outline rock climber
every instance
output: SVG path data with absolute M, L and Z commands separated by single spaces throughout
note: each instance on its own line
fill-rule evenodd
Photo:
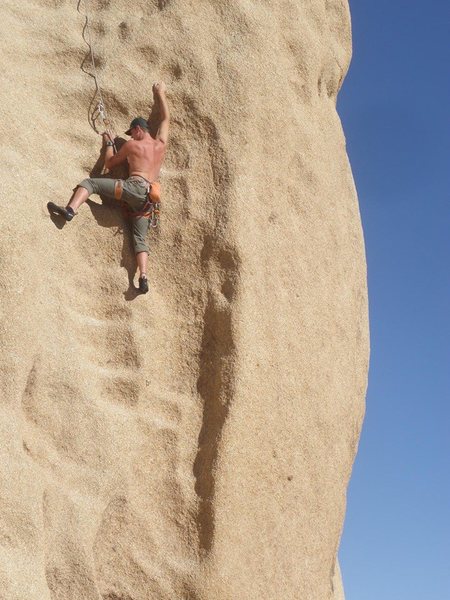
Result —
M 147 266 L 148 260 L 148 247 L 145 240 L 149 226 L 149 207 L 151 201 L 159 202 L 159 188 L 158 177 L 164 158 L 168 139 L 170 115 L 166 95 L 166 85 L 162 82 L 156 83 L 152 87 L 154 102 L 159 104 L 160 123 L 156 136 L 152 137 L 149 130 L 149 122 L 142 117 L 137 117 L 132 120 L 129 128 L 125 133 L 133 138 L 128 141 L 114 155 L 114 142 L 115 136 L 110 130 L 102 134 L 105 157 L 105 168 L 109 170 L 127 161 L 130 175 L 126 180 L 106 178 L 88 178 L 79 183 L 66 207 L 58 206 L 51 202 L 47 205 L 50 212 L 60 215 L 70 222 L 76 214 L 77 209 L 94 193 L 113 199 L 120 200 L 125 203 L 131 220 L 133 241 L 139 275 L 139 291 L 144 294 L 148 292 Z

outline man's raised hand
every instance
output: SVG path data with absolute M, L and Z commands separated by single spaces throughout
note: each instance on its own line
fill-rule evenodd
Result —
M 155 82 L 152 87 L 152 90 L 154 95 L 157 94 L 165 93 L 166 91 L 166 84 L 163 82 Z

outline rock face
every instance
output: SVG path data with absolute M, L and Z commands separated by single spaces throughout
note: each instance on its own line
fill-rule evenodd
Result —
M 166 80 L 172 116 L 171 139 L 162 179 L 164 193 L 161 230 L 151 236 L 150 295 L 138 296 L 133 292 L 134 260 L 121 212 L 96 197 L 66 226 L 48 217 L 46 201 L 66 202 L 74 185 L 94 169 L 100 140 L 88 123 L 95 89 L 87 46 L 82 37 L 85 3 L 72 0 L 3 0 L 0 38 L 3 82 L 0 92 L 2 167 L 1 234 L 1 376 L 0 597 L 7 600 L 321 600 L 343 598 L 336 557 L 345 508 L 345 495 L 362 420 L 368 357 L 368 333 L 364 251 L 357 201 L 335 101 L 350 59 L 350 27 L 347 1 L 185 0 L 90 0 L 90 29 L 105 106 L 119 131 L 124 131 L 133 116 L 148 112 L 153 80 Z

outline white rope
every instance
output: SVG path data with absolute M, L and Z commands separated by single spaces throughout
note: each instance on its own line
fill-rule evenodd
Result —
M 97 93 L 99 97 L 99 101 L 95 110 L 91 116 L 94 128 L 95 130 L 95 122 L 99 116 L 105 125 L 108 121 L 106 110 L 101 91 L 100 80 L 97 70 L 95 60 L 94 48 L 91 35 L 90 26 L 89 5 L 88 0 L 84 0 L 85 29 L 87 33 L 88 40 L 85 40 L 89 48 L 93 73 L 89 74 L 94 78 Z M 80 7 L 82 0 L 78 0 L 77 11 L 80 12 Z

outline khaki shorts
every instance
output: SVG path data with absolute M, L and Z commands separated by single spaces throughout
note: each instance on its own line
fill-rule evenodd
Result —
M 121 180 L 106 178 L 87 178 L 77 185 L 86 189 L 90 195 L 94 193 L 112 199 L 117 199 L 117 189 L 122 187 L 122 194 L 119 196 L 120 200 L 126 203 L 130 210 L 129 214 L 131 222 L 134 249 L 136 254 L 142 252 L 149 252 L 146 242 L 146 238 L 149 226 L 149 218 L 144 216 L 133 217 L 133 212 L 139 212 L 143 210 L 147 202 L 147 198 L 149 182 L 143 178 L 138 176 L 132 176 L 125 180 Z

